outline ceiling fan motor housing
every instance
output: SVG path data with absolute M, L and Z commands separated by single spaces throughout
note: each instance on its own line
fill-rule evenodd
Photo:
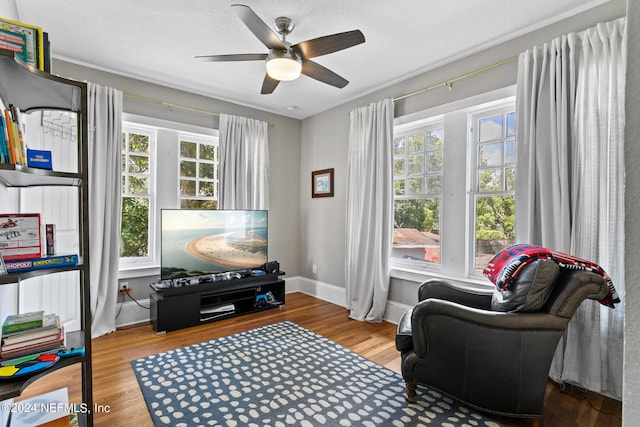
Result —
M 266 61 L 266 67 L 268 75 L 273 78 L 280 81 L 289 81 L 294 80 L 300 76 L 302 65 L 302 60 L 299 54 L 292 48 L 288 42 L 284 42 L 286 50 L 276 49 L 270 49 Z

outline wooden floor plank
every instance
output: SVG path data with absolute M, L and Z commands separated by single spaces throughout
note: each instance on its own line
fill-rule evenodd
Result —
M 149 324 L 122 329 L 93 341 L 93 360 L 94 402 L 110 412 L 94 413 L 94 425 L 99 426 L 132 425 L 141 427 L 153 425 L 130 362 L 135 359 L 285 320 L 292 321 L 360 354 L 365 357 L 396 372 L 400 372 L 400 357 L 395 348 L 395 325 L 386 322 L 371 324 L 350 320 L 346 309 L 300 293 L 293 293 L 286 296 L 286 305 L 280 308 L 220 321 L 156 336 Z M 547 387 L 544 422 L 545 427 L 621 427 L 621 402 L 590 393 L 569 389 L 565 392 L 550 382 Z M 21 398 L 33 396 L 62 387 L 68 387 L 71 402 L 80 403 L 81 397 L 79 364 L 56 371 L 36 381 L 26 389 Z M 508 427 L 531 425 L 528 420 L 497 419 Z

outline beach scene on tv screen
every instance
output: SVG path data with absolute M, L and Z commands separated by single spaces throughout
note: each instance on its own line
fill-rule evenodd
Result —
M 229 211 L 163 210 L 161 220 L 161 249 L 162 279 L 169 279 L 239 270 L 261 268 L 267 261 L 267 211 Z

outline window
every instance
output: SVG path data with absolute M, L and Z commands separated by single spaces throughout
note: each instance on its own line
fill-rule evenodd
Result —
M 470 204 L 474 210 L 473 221 L 473 234 L 471 247 L 473 251 L 473 270 L 481 270 L 496 252 L 514 243 L 515 231 L 515 165 L 516 159 L 515 114 L 513 105 L 508 105 L 503 107 L 474 113 L 470 116 L 471 126 L 471 149 L 474 156 L 472 164 L 474 165 L 471 179 L 472 187 Z
M 155 202 L 154 196 L 155 190 L 155 173 L 154 168 L 156 131 L 152 129 L 124 123 L 123 127 L 122 140 L 122 183 L 121 194 L 122 200 L 120 257 L 127 263 L 148 262 L 153 256 L 154 237 L 155 235 L 153 225 Z
M 480 272 L 494 254 L 514 241 L 515 219 L 514 207 L 515 195 L 516 140 L 515 135 L 515 86 L 513 86 L 407 115 L 395 119 L 393 148 L 394 238 L 390 262 L 392 277 L 419 282 L 431 277 L 443 277 L 471 284 L 487 284 Z
M 399 131 L 393 142 L 394 208 L 394 228 L 392 257 L 409 263 L 416 262 L 440 263 L 440 228 L 443 184 L 444 140 L 444 130 L 440 121 L 436 121 L 417 128 Z
M 184 209 L 216 209 L 218 197 L 218 143 L 214 138 L 190 134 L 180 134 L 179 178 L 179 191 L 180 207 Z
M 161 209 L 192 208 L 213 209 L 217 208 L 218 186 L 218 138 L 217 131 L 190 125 L 124 113 L 122 140 L 122 196 L 120 271 L 120 278 L 129 278 L 158 275 L 160 260 L 160 216 Z

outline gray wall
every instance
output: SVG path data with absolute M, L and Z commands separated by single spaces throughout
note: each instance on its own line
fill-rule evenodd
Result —
M 300 272 L 302 276 L 344 288 L 345 254 L 344 240 L 346 209 L 346 183 L 347 153 L 350 111 L 386 97 L 396 97 L 438 84 L 456 77 L 516 56 L 521 52 L 535 45 L 542 44 L 557 36 L 591 27 L 599 22 L 608 21 L 625 15 L 625 0 L 615 0 L 604 5 L 489 49 L 469 56 L 347 103 L 304 120 L 302 124 L 300 179 L 302 184 L 300 190 L 300 234 L 302 238 L 300 252 Z M 395 117 L 398 117 L 506 87 L 516 83 L 517 63 L 513 62 L 503 66 L 457 82 L 451 91 L 442 88 L 398 101 L 395 107 Z M 312 199 L 310 195 L 310 178 L 312 170 L 335 167 L 335 198 Z M 394 279 L 390 291 L 390 300 L 406 304 L 414 304 L 417 300 L 416 282 Z M 317 265 L 317 274 L 312 273 L 312 265 Z M 461 163 L 466 163 L 466 158 L 460 158 Z
M 14 20 L 18 20 L 17 9 L 14 1 L 0 1 L 0 16 L 5 18 Z
M 53 73 L 66 77 L 91 82 L 120 89 L 124 92 L 206 111 L 240 115 L 266 121 L 272 124 L 268 129 L 269 139 L 270 173 L 269 260 L 278 260 L 288 276 L 297 276 L 299 272 L 299 250 L 300 235 L 299 218 L 300 170 L 299 166 L 301 125 L 300 121 L 271 113 L 197 95 L 61 61 L 54 61 L 52 65 Z M 210 115 L 181 110 L 125 96 L 123 103 L 124 112 L 164 120 L 208 128 L 218 129 L 218 117 Z M 158 277 L 158 276 L 127 280 L 135 298 L 148 298 L 149 294 L 148 284 Z
M 636 426 L 640 417 L 640 377 L 638 373 L 640 369 L 640 335 L 638 331 L 640 323 L 640 287 L 640 273 L 636 265 L 640 251 L 640 214 L 640 167 L 640 123 L 638 119 L 640 115 L 640 3 L 636 0 L 628 0 L 627 25 L 628 43 L 626 93 L 625 164 L 626 177 L 625 210 L 626 214 L 625 225 L 625 299 L 623 300 L 625 313 L 624 348 L 623 411 L 623 426 Z

